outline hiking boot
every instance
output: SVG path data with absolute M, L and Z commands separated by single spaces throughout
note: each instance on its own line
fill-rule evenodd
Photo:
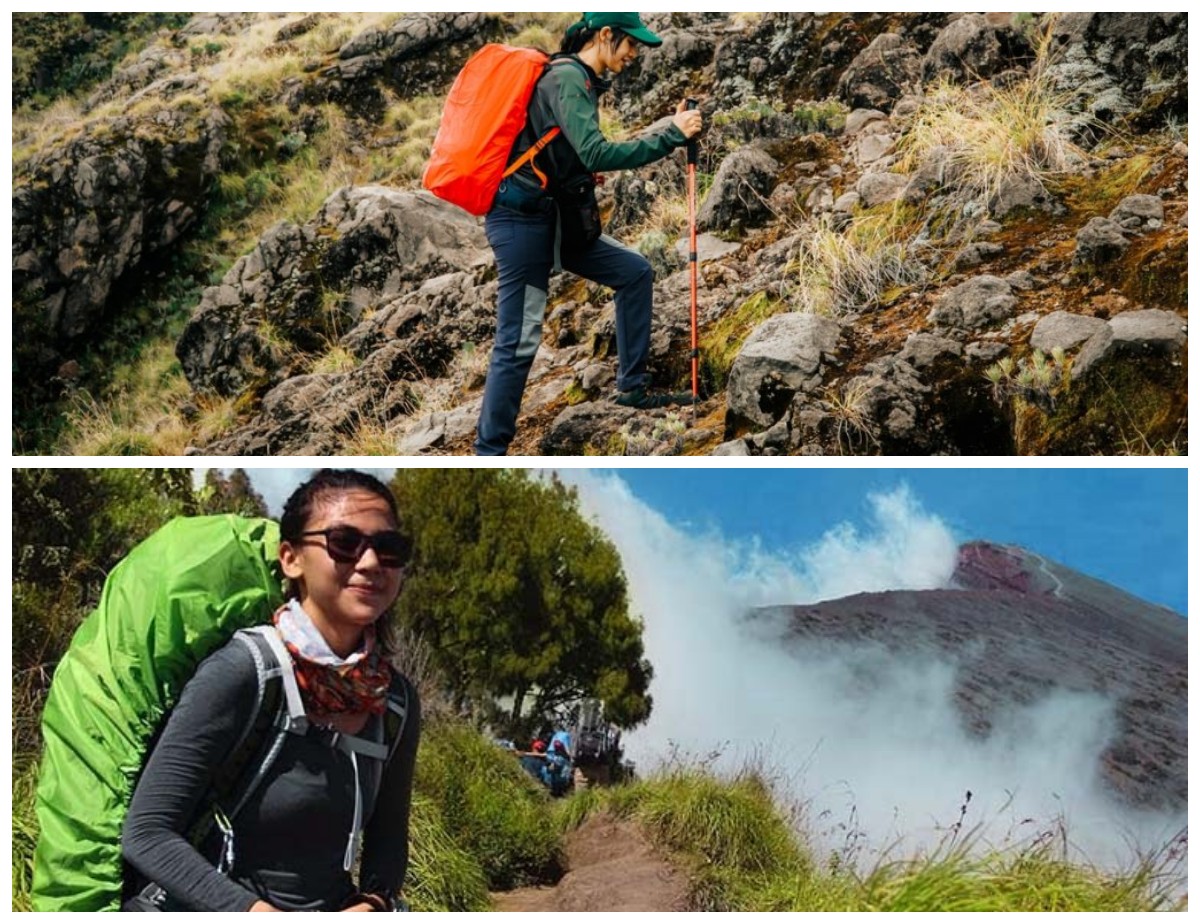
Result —
M 618 406 L 643 410 L 658 409 L 691 404 L 693 400 L 693 394 L 687 393 L 653 392 L 643 387 L 629 391 L 616 392 L 612 400 Z

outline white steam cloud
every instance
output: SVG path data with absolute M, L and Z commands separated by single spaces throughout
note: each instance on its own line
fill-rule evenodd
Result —
M 1063 819 L 1075 850 L 1098 865 L 1129 862 L 1131 846 L 1157 847 L 1187 821 L 1135 812 L 1112 801 L 1098 785 L 1098 757 L 1115 730 L 1113 703 L 1096 695 L 1058 693 L 1000 716 L 986 741 L 967 734 L 954 703 L 956 665 L 927 656 L 906 658 L 871 647 L 843 643 L 786 647 L 780 622 L 746 615 L 756 606 L 812 603 L 865 592 L 947 587 L 955 566 L 958 543 L 942 520 L 924 510 L 907 489 L 869 497 L 870 518 L 863 532 L 844 524 L 809 548 L 785 554 L 730 542 L 718 535 L 692 536 L 640 502 L 620 479 L 568 471 L 561 474 L 580 488 L 581 504 L 619 548 L 629 583 L 632 609 L 644 619 L 646 652 L 655 667 L 653 713 L 648 724 L 627 736 L 626 751 L 644 773 L 679 752 L 699 759 L 719 751 L 718 768 L 732 771 L 757 760 L 778 779 L 783 792 L 804 804 L 804 828 L 829 849 L 855 845 L 861 858 L 895 845 L 930 848 L 943 840 L 971 792 L 962 827 L 983 826 L 982 838 L 992 846 L 1029 838 Z

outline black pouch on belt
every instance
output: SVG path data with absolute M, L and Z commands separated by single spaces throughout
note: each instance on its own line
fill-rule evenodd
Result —
M 584 250 L 601 237 L 602 225 L 599 206 L 597 201 L 595 182 L 590 177 L 559 186 L 554 195 L 559 208 L 562 250 L 576 252 Z

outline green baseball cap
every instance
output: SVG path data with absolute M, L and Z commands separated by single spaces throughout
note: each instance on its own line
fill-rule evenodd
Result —
M 585 12 L 582 17 L 586 27 L 591 30 L 597 30 L 607 27 L 619 29 L 637 41 L 648 46 L 656 47 L 663 45 L 663 40 L 645 26 L 637 12 Z

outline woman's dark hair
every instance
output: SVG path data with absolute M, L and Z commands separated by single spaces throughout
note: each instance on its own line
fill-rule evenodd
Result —
M 589 29 L 584 27 L 574 31 L 568 29 L 565 35 L 561 46 L 560 53 L 569 54 L 578 54 L 595 38 L 602 29 Z M 613 48 L 617 48 L 629 34 L 618 28 L 612 27 Z
M 399 524 L 398 506 L 390 490 L 383 482 L 373 476 L 358 471 L 324 469 L 295 490 L 285 504 L 280 523 L 281 540 L 294 543 L 300 540 L 318 502 L 326 495 L 353 490 L 359 490 L 377 495 L 387 502 L 394 521 Z
M 282 541 L 293 543 L 300 541 L 318 503 L 327 496 L 348 491 L 364 491 L 385 499 L 395 523 L 399 526 L 400 522 L 397 503 L 390 489 L 381 481 L 373 476 L 358 471 L 324 469 L 298 487 L 287 500 L 280 521 L 280 536 Z M 389 607 L 376 622 L 377 641 L 384 656 L 389 657 L 395 653 L 396 647 Z M 289 598 L 299 596 L 293 581 L 288 580 L 285 593 Z

